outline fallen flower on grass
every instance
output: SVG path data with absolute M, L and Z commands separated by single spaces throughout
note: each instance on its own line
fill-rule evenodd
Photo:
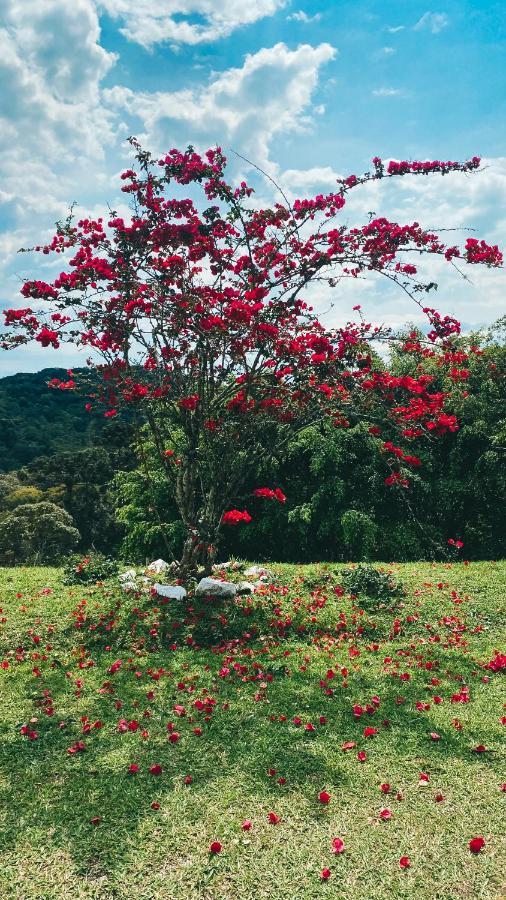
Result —
M 242 830 L 244 831 L 248 831 L 252 828 L 252 824 L 251 820 L 244 820 L 241 825 Z
M 214 841 L 210 844 L 209 851 L 212 854 L 217 854 L 221 852 L 222 850 L 222 845 L 219 841 Z
M 392 812 L 388 809 L 382 809 L 379 814 L 379 818 L 382 820 L 388 820 L 392 818 Z
M 321 874 L 320 876 L 322 880 L 326 881 L 330 879 L 331 874 L 331 870 L 329 868 L 326 868 L 322 869 Z
M 469 841 L 469 848 L 471 852 L 476 854 L 480 852 L 485 845 L 485 841 L 483 837 L 477 836 Z
M 281 819 L 276 813 L 271 811 L 268 815 L 268 820 L 270 824 L 278 824 L 281 820 Z
M 410 867 L 411 866 L 411 862 L 409 857 L 407 856 L 401 856 L 400 860 L 399 861 L 399 865 L 401 869 L 406 869 Z
M 336 837 L 337 838 L 333 838 L 332 843 L 333 852 L 337 855 L 343 853 L 345 849 L 344 841 L 340 838 Z
M 327 805 L 330 803 L 331 797 L 326 791 L 321 791 L 318 796 L 319 802 L 322 804 Z

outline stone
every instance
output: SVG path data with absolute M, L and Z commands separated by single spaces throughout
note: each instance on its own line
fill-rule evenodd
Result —
M 218 572 L 224 570 L 229 570 L 236 571 L 241 570 L 242 566 L 240 562 L 234 560 L 230 560 L 222 563 L 217 563 L 213 564 L 212 569 L 213 572 Z
M 237 584 L 237 593 L 241 595 L 254 593 L 256 588 L 255 585 L 250 582 L 242 581 Z
M 123 581 L 121 585 L 123 591 L 127 592 L 134 591 L 138 590 L 138 586 L 136 582 L 134 581 Z
M 146 570 L 155 574 L 163 574 L 170 568 L 170 564 L 162 559 L 158 559 L 150 563 L 146 568 Z
M 171 585 L 155 583 L 154 588 L 158 596 L 170 599 L 181 600 L 187 596 L 187 591 L 182 585 Z
M 196 596 L 211 596 L 223 599 L 229 599 L 234 598 L 237 592 L 237 585 L 232 583 L 207 577 L 208 578 L 202 578 L 197 586 L 196 591 Z
M 274 576 L 272 572 L 266 568 L 258 565 L 254 565 L 243 572 L 246 577 L 255 577 L 260 578 L 264 581 L 274 580 Z
M 122 583 L 131 582 L 135 580 L 137 574 L 135 569 L 131 569 L 119 575 L 119 581 Z

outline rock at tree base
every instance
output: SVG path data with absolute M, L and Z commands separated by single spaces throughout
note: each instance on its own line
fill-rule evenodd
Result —
M 119 575 L 119 581 L 123 584 L 135 581 L 137 573 L 135 569 L 131 569 Z
M 270 581 L 274 580 L 274 575 L 271 571 L 264 567 L 255 565 L 244 571 L 244 575 L 247 577 L 256 577 L 261 579 L 264 581 Z
M 151 563 L 146 567 L 146 571 L 156 574 L 163 574 L 170 568 L 170 564 L 162 559 L 157 559 Z
M 202 578 L 196 589 L 196 596 L 211 596 L 223 599 L 230 599 L 236 596 L 237 590 L 237 585 L 227 582 L 211 578 Z
M 170 585 L 155 583 L 154 588 L 158 596 L 170 599 L 181 600 L 187 596 L 187 591 L 182 585 Z
M 241 595 L 247 594 L 251 594 L 255 592 L 256 586 L 250 582 L 242 581 L 237 584 L 237 593 Z

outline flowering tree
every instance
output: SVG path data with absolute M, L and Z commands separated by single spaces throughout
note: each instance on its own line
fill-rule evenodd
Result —
M 348 193 L 371 181 L 398 176 L 477 171 L 481 160 L 476 157 L 466 162 L 383 162 L 375 157 L 372 172 L 339 180 L 333 193 L 257 209 L 249 200 L 253 190 L 244 182 L 235 188 L 224 179 L 226 160 L 219 148 L 200 156 L 191 147 L 185 152 L 173 150 L 157 162 L 132 139 L 138 167 L 122 173 L 123 191 L 132 196 L 132 214 L 128 221 L 113 212 L 108 219 L 61 222 L 51 243 L 35 250 L 68 256 L 65 270 L 51 283 L 28 280 L 20 291 L 33 306 L 6 310 L 5 349 L 35 339 L 42 347 L 57 347 L 64 342 L 92 348 L 102 386 L 89 397 L 88 409 L 102 406 L 105 416 L 114 416 L 124 406 L 136 407 L 146 422 L 174 493 L 186 534 L 181 562 L 182 578 L 211 567 L 221 526 L 250 521 L 248 510 L 230 508 L 254 463 L 275 457 L 295 433 L 326 416 L 338 427 L 346 427 L 356 415 L 367 418 L 389 465 L 386 483 L 403 488 L 408 483 L 407 470 L 420 462 L 409 445 L 424 435 L 456 430 L 457 420 L 445 409 L 446 393 L 431 391 L 431 375 L 392 377 L 372 350 L 373 341 L 398 341 L 405 352 L 431 358 L 454 372 L 454 381 L 465 379 L 464 359 L 451 342 L 460 329 L 457 321 L 425 306 L 421 298 L 431 286 L 417 281 L 416 259 L 426 253 L 471 264 L 501 265 L 499 249 L 469 238 L 463 249 L 448 245 L 416 223 L 405 225 L 374 217 L 362 227 L 346 227 L 338 221 Z M 317 282 L 335 288 L 343 277 L 353 278 L 374 271 L 400 285 L 425 312 L 431 326 L 427 339 L 398 337 L 386 328 L 366 323 L 361 315 L 344 327 L 325 328 L 304 299 L 304 289 Z M 268 484 L 254 491 L 267 502 L 284 502 L 280 489 Z M 176 186 L 198 185 L 206 199 L 201 209 Z M 65 382 L 51 382 L 55 388 L 74 389 L 72 376 Z M 378 422 L 387 423 L 388 440 L 382 440 Z

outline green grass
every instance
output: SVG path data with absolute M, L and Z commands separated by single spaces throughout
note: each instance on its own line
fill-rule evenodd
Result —
M 504 642 L 506 563 L 438 564 L 420 563 L 393 567 L 407 588 L 399 609 L 360 616 L 349 597 L 337 597 L 338 566 L 274 566 L 281 589 L 252 601 L 208 613 L 203 621 L 172 605 L 157 608 L 152 597 L 126 597 L 114 585 L 64 588 L 57 569 L 0 569 L 0 659 L 9 662 L 0 672 L 0 898 L 26 900 L 57 898 L 172 900 L 183 898 L 298 900 L 327 897 L 360 900 L 379 898 L 500 898 L 504 852 L 504 725 L 504 675 L 489 673 L 481 667 Z M 352 704 L 369 702 L 374 695 L 381 701 L 377 712 L 354 719 Z M 209 696 L 217 701 L 208 720 L 192 704 Z M 480 834 L 486 840 L 484 851 L 473 856 L 467 842 Z M 140 721 L 137 732 L 119 733 L 119 719 Z M 347 848 L 339 857 L 332 853 L 332 837 L 342 837 Z M 463 685 L 469 687 L 469 703 L 450 702 Z M 292 724 L 294 715 L 316 726 L 312 733 Z M 26 722 L 39 734 L 35 741 L 19 733 Z M 177 743 L 167 741 L 169 720 L 181 735 Z M 83 735 L 83 717 L 103 725 Z M 325 789 L 332 795 L 328 807 L 318 802 L 318 793 Z M 82 739 L 85 751 L 70 756 L 66 750 Z M 224 845 L 219 856 L 207 852 L 213 839 Z M 389 822 L 377 819 L 382 807 L 393 811 Z M 278 826 L 266 822 L 270 810 L 282 817 Z M 409 855 L 412 867 L 401 871 L 398 859 Z M 379 729 L 374 737 L 362 736 L 367 724 Z M 173 705 L 183 704 L 188 715 L 178 718 Z M 158 778 L 148 772 L 154 763 L 164 767 Z M 429 773 L 429 785 L 419 786 L 419 772 Z M 319 872 L 329 866 L 331 879 L 322 883 Z M 123 660 L 118 672 L 107 674 L 115 660 Z M 379 784 L 391 784 L 392 794 L 381 794 Z M 253 821 L 250 832 L 240 829 L 244 818 Z M 345 741 L 356 741 L 355 750 L 342 751 Z M 131 762 L 140 766 L 138 775 L 127 774 Z M 356 753 L 364 748 L 368 759 L 359 763 Z M 416 702 L 431 703 L 428 711 L 416 709 Z M 320 685 L 331 667 L 337 675 Z M 399 620 L 399 634 L 391 634 L 394 621 Z

